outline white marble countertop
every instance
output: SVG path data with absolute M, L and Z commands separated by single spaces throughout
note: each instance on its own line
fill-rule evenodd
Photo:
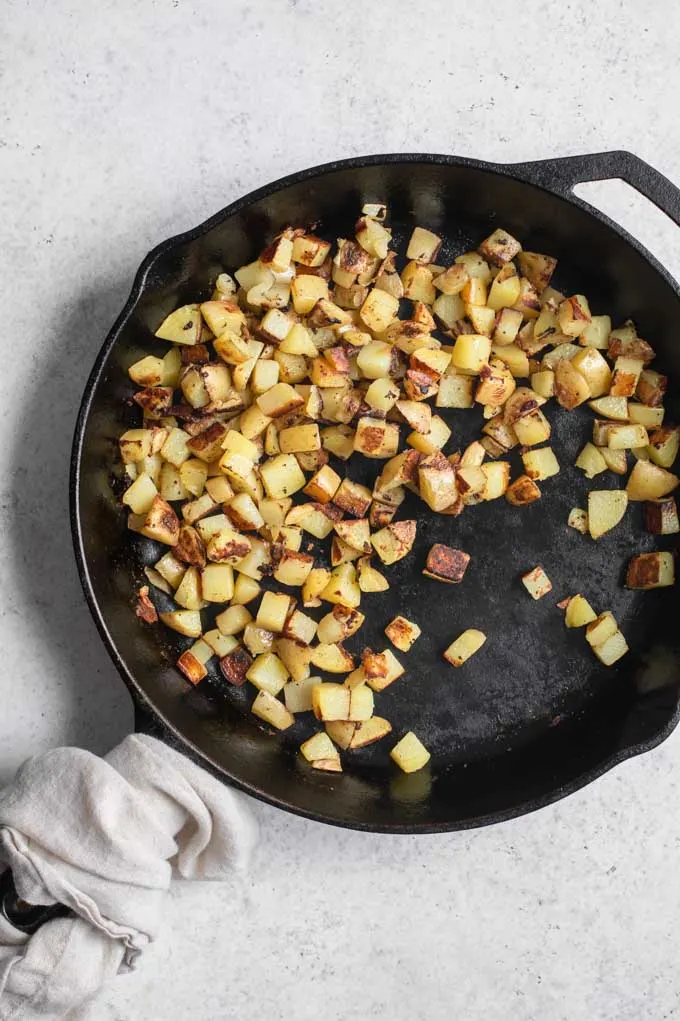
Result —
M 627 147 L 679 182 L 680 133 L 677 116 L 679 6 L 666 5 L 662 16 L 645 0 L 490 5 L 431 0 L 427 4 L 315 0 L 116 0 L 6 1 L 0 50 L 4 74 L 0 102 L 0 275 L 3 297 L 2 443 L 0 449 L 1 650 L 0 783 L 31 753 L 67 742 L 104 752 L 133 727 L 130 701 L 89 620 L 72 560 L 67 514 L 67 461 L 77 402 L 101 340 L 126 296 L 138 261 L 157 241 L 195 224 L 239 195 L 287 172 L 337 157 L 380 151 L 448 152 L 504 161 Z M 113 982 L 92 1014 L 98 1021 L 259 1021 L 368 1018 L 486 1021 L 657 1021 L 676 1016 L 680 999 L 677 940 L 680 923 L 680 731 L 654 752 L 626 764 L 574 797 L 526 818 L 481 831 L 426 838 L 371 836 L 325 828 L 256 804 L 264 835 L 258 865 L 245 885 L 179 886 L 172 893 L 165 936 L 146 954 L 137 973 Z M 648 245 L 679 276 L 680 232 L 623 184 L 606 183 L 581 189 Z

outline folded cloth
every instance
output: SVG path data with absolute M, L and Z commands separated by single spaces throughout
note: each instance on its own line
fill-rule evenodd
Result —
M 18 896 L 36 906 L 62 903 L 75 914 L 48 922 L 29 939 L 0 916 L 0 1021 L 54 1021 L 67 1017 L 108 978 L 131 967 L 141 950 L 158 935 L 163 902 L 173 874 L 185 879 L 220 880 L 232 869 L 245 869 L 258 832 L 244 796 L 228 788 L 179 753 L 150 736 L 129 736 L 104 759 L 77 748 L 61 748 L 30 759 L 21 767 L 13 783 L 0 792 L 0 870 L 11 868 Z

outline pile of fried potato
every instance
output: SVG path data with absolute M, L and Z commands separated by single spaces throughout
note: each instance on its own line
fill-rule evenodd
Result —
M 625 474 L 630 451 L 635 463 L 625 489 L 591 491 L 587 511 L 574 507 L 568 524 L 596 539 L 620 522 L 629 500 L 645 500 L 647 529 L 661 535 L 679 531 L 673 491 L 680 481 L 670 470 L 678 451 L 680 431 L 663 423 L 666 378 L 649 367 L 655 353 L 630 322 L 613 331 L 608 315 L 592 315 L 584 295 L 562 295 L 550 285 L 556 259 L 522 250 L 520 242 L 501 228 L 447 265 L 436 263 L 442 240 L 428 229 L 415 227 L 399 270 L 384 205 L 366 205 L 351 237 L 331 243 L 298 227 L 283 230 L 255 261 L 217 279 L 212 299 L 173 310 L 155 333 L 170 345 L 163 357 L 149 353 L 128 368 L 144 422 L 120 436 L 120 450 L 129 484 L 123 497 L 130 529 L 170 548 L 146 573 L 150 583 L 172 597 L 177 608 L 159 615 L 165 625 L 194 640 L 177 664 L 191 684 L 201 682 L 214 655 L 227 682 L 257 688 L 252 713 L 281 731 L 293 725 L 296 713 L 312 711 L 325 727 L 301 746 L 302 755 L 317 769 L 340 771 L 340 751 L 361 747 L 387 736 L 392 725 L 374 712 L 374 697 L 405 672 L 393 652 L 365 650 L 358 664 L 342 644 L 363 625 L 362 596 L 390 587 L 382 570 L 409 555 L 416 536 L 416 520 L 396 520 L 407 490 L 417 494 L 434 513 L 457 516 L 473 505 L 503 497 L 516 507 L 541 499 L 541 484 L 560 472 L 545 408 L 552 399 L 568 410 L 586 404 L 594 411 L 593 438 L 576 461 L 590 479 L 605 471 Z M 452 431 L 440 412 L 481 406 L 482 434 L 463 451 L 444 453 Z M 444 582 L 461 582 L 468 555 L 442 546 L 423 572 Z M 424 767 L 430 755 L 411 731 L 391 750 L 392 759 L 406 772 Z M 355 454 L 380 461 L 372 490 L 339 471 Z M 445 651 L 447 660 L 458 667 L 484 643 L 483 632 L 469 630 Z M 397 616 L 385 630 L 395 648 L 406 653 L 421 632 L 417 624 Z M 674 583 L 671 563 L 645 564 L 643 588 Z M 330 541 L 329 567 L 318 561 L 306 537 Z M 146 587 L 140 591 L 139 616 L 151 622 L 155 612 Z M 520 446 L 524 472 L 512 481 L 508 453 Z M 213 604 L 222 608 L 206 631 L 201 611 Z M 329 611 L 318 621 L 304 611 L 324 604 Z M 262 590 L 264 577 L 293 592 Z

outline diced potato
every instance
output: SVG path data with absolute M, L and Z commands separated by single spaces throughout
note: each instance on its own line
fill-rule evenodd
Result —
M 611 530 L 622 520 L 628 505 L 628 493 L 624 490 L 591 490 L 588 494 L 588 521 L 590 534 L 593 539 L 597 539 L 607 532 Z
M 404 296 L 414 301 L 419 301 L 427 305 L 432 305 L 437 297 L 433 284 L 433 274 L 429 267 L 412 260 L 404 268 L 401 274 L 401 279 L 404 291 Z
M 523 454 L 522 457 L 526 475 L 531 479 L 539 481 L 552 477 L 558 474 L 561 469 L 553 450 L 549 447 L 544 447 L 537 450 L 530 450 Z
M 274 578 L 282 584 L 299 587 L 305 583 L 315 565 L 313 556 L 295 550 L 285 549 L 282 554 L 274 570 Z
M 303 488 L 307 482 L 293 454 L 286 454 L 282 453 L 263 463 L 260 469 L 261 478 L 268 496 L 272 499 L 280 499 L 291 495 Z
M 404 668 L 391 651 L 387 648 L 380 653 L 374 653 L 369 649 L 365 649 L 362 658 L 363 681 L 372 689 L 379 692 L 384 690 L 405 673 Z
M 582 373 L 578 371 L 572 362 L 567 360 L 560 360 L 555 367 L 555 395 L 558 402 L 563 408 L 572 409 L 583 403 L 592 396 L 588 381 Z
M 204 663 L 196 656 L 192 650 L 186 650 L 179 658 L 176 664 L 179 669 L 191 684 L 195 685 L 199 683 L 202 679 L 206 677 L 208 672 Z
M 331 683 L 319 683 L 312 688 L 312 705 L 314 714 L 317 719 L 325 721 L 348 720 L 350 715 L 351 693 L 350 689 L 341 684 Z
M 492 355 L 506 364 L 515 378 L 527 378 L 530 374 L 530 370 L 529 359 L 526 353 L 516 344 L 505 345 L 501 346 L 494 344 L 492 347 Z
M 156 486 L 151 478 L 146 472 L 142 472 L 125 492 L 122 498 L 122 502 L 128 506 L 134 514 L 146 515 L 150 510 L 154 501 L 158 493 Z
M 427 558 L 425 568 L 422 573 L 426 576 L 439 581 L 450 584 L 459 584 L 463 579 L 471 560 L 471 556 L 465 552 L 436 542 L 430 549 Z
M 319 595 L 321 599 L 334 604 L 340 604 L 355 609 L 361 602 L 361 590 L 358 584 L 356 570 L 352 563 L 342 563 L 333 569 L 326 585 Z
M 226 636 L 232 636 L 240 633 L 253 619 L 249 611 L 244 606 L 236 604 L 229 607 L 215 618 L 215 623 L 220 633 Z
M 166 317 L 155 332 L 156 337 L 173 343 L 191 346 L 198 343 L 200 335 L 202 322 L 198 304 L 189 304 L 180 307 Z
M 242 641 L 250 653 L 254 656 L 269 653 L 274 647 L 275 637 L 274 633 L 252 623 L 247 625 L 243 632 Z M 283 656 L 279 657 L 283 660 Z
M 585 473 L 586 477 L 590 479 L 607 469 L 607 464 L 600 450 L 591 443 L 587 443 L 580 453 L 575 463 L 577 467 L 581 468 Z
M 164 384 L 164 366 L 163 359 L 150 355 L 148 355 L 137 361 L 129 367 L 128 374 L 133 381 L 139 386 L 144 387 L 150 387 L 159 386 Z
M 244 492 L 237 494 L 227 501 L 225 508 L 226 514 L 235 527 L 247 531 L 252 531 L 263 527 L 264 520 L 253 498 L 250 494 Z
M 413 773 L 425 767 L 431 758 L 430 753 L 413 732 L 409 731 L 404 736 L 391 750 L 390 757 L 404 773 Z
M 519 276 L 513 272 L 506 276 L 502 269 L 495 278 L 489 290 L 488 298 L 485 304 L 495 311 L 516 305 L 521 295 L 521 284 Z
M 537 600 L 548 594 L 552 589 L 552 583 L 541 566 L 537 565 L 534 569 L 522 576 L 522 582 L 533 599 Z
M 565 623 L 568 628 L 576 628 L 585 626 L 596 620 L 596 615 L 589 603 L 582 595 L 578 594 L 569 599 L 566 609 L 565 618 Z
M 328 281 L 319 276 L 308 274 L 298 275 L 291 281 L 291 294 L 294 311 L 302 316 L 310 313 L 319 300 L 328 298 Z
M 319 760 L 334 759 L 339 759 L 339 755 L 335 746 L 329 736 L 324 730 L 315 734 L 310 738 L 301 744 L 300 750 L 304 758 L 308 761 L 312 763 Z
M 624 422 L 628 422 L 628 400 L 624 397 L 619 397 L 605 396 L 589 402 L 589 407 L 599 415 L 610 420 Z
M 443 654 L 445 659 L 455 667 L 460 667 L 473 655 L 480 649 L 487 640 L 487 636 L 481 631 L 474 629 L 467 629 L 451 644 Z
M 594 347 L 587 347 L 579 351 L 569 363 L 559 363 L 563 364 L 569 364 L 583 376 L 589 388 L 589 396 L 596 398 L 607 393 L 612 382 L 612 374 L 608 363 L 599 350 Z
M 431 454 L 443 448 L 451 435 L 451 430 L 445 421 L 440 416 L 432 415 L 429 429 L 427 433 L 423 433 L 416 431 L 411 432 L 406 439 L 407 444 L 416 450 L 426 454 Z
M 358 581 L 360 592 L 367 593 L 385 591 L 390 587 L 386 578 L 370 564 L 370 558 L 364 557 L 358 561 Z
M 582 345 L 604 350 L 608 349 L 609 336 L 611 329 L 611 320 L 609 316 L 605 315 L 599 315 L 597 316 L 592 316 L 590 322 L 579 336 L 579 343 Z
M 236 570 L 240 573 L 245 575 L 257 582 L 261 580 L 263 575 L 271 565 L 271 556 L 268 543 L 255 539 L 251 539 L 251 552 L 236 565 Z
M 275 385 L 268 391 L 256 398 L 256 403 L 262 413 L 271 418 L 276 418 L 296 410 L 304 405 L 304 398 L 288 383 L 282 382 Z
M 331 731 L 327 725 L 329 735 L 338 743 L 337 737 L 349 741 L 349 748 L 353 749 L 365 747 L 385 737 L 392 729 L 391 725 L 387 720 L 373 715 L 370 719 L 356 723 L 346 725 L 354 728 L 351 733 L 345 732 L 341 735 L 336 732 Z M 329 726 L 338 726 L 338 724 L 332 724 Z
M 663 468 L 670 468 L 676 460 L 680 444 L 680 428 L 667 426 L 655 430 L 649 438 L 648 448 L 651 461 Z M 644 430 L 643 426 L 637 427 Z M 637 447 L 644 444 L 636 444 Z
M 517 253 L 518 264 L 521 272 L 533 285 L 540 293 L 548 287 L 558 261 L 554 257 L 531 252 L 521 251 Z
M 350 689 L 350 711 L 348 719 L 351 722 L 360 722 L 368 720 L 372 717 L 374 708 L 374 696 L 373 691 L 368 685 L 364 684 Z
M 526 475 L 522 475 L 512 483 L 508 487 L 505 493 L 506 500 L 514 506 L 522 506 L 527 505 L 541 498 L 541 490 L 534 481 Z
M 482 491 L 482 497 L 484 501 L 488 501 L 499 498 L 505 494 L 509 485 L 510 471 L 510 466 L 508 462 L 502 461 L 482 464 L 481 468 L 486 478 L 484 489 Z
M 413 622 L 402 616 L 396 616 L 385 629 L 385 633 L 394 646 L 403 652 L 408 652 L 411 647 L 421 634 L 421 630 L 419 626 Z
M 261 592 L 261 588 L 257 580 L 239 572 L 235 580 L 234 587 L 234 594 L 231 601 L 233 605 L 246 605 L 256 599 Z
M 621 658 L 628 652 L 628 646 L 622 633 L 618 630 L 604 642 L 596 646 L 593 646 L 593 651 L 600 661 L 606 666 L 611 666 Z
M 630 422 L 643 425 L 649 430 L 654 430 L 660 428 L 663 422 L 665 411 L 663 407 L 650 407 L 632 401 L 628 403 L 628 417 Z
M 645 522 L 647 530 L 653 534 L 677 534 L 680 530 L 680 522 L 674 496 L 647 501 L 645 505 Z
M 399 299 L 383 290 L 374 289 L 368 295 L 361 307 L 359 314 L 362 321 L 373 333 L 383 333 L 398 315 Z
M 563 301 L 558 310 L 558 321 L 562 333 L 569 337 L 579 337 L 591 322 L 590 310 L 586 298 L 580 294 L 575 294 Z
M 636 390 L 636 397 L 644 404 L 653 407 L 657 407 L 661 406 L 668 385 L 668 381 L 667 377 L 655 371 L 649 369 L 645 369 L 640 376 Z
M 167 626 L 183 635 L 194 638 L 199 638 L 202 631 L 200 612 L 193 610 L 184 609 L 175 611 L 163 612 L 159 613 L 160 620 Z
M 588 531 L 588 516 L 586 511 L 580 508 L 572 508 L 569 514 L 567 524 L 582 534 L 586 534 Z
M 460 374 L 454 371 L 449 371 L 441 378 L 435 402 L 437 408 L 470 408 L 474 405 L 475 378 L 471 375 Z
M 627 460 L 626 451 L 621 449 L 613 450 L 607 447 L 600 448 L 603 457 L 609 469 L 617 474 L 622 475 L 626 474 L 627 470 Z
M 191 457 L 191 451 L 188 446 L 188 442 L 190 438 L 182 429 L 172 427 L 160 452 L 162 457 L 176 467 L 179 468 L 182 463 Z
M 322 442 L 324 449 L 343 460 L 348 460 L 354 451 L 354 430 L 345 425 L 329 426 L 322 430 Z
M 477 375 L 488 362 L 491 352 L 491 341 L 489 337 L 472 334 L 461 334 L 457 338 L 453 348 L 452 357 L 452 366 L 456 369 L 472 375 Z
M 544 442 L 550 438 L 551 432 L 551 425 L 539 407 L 515 421 L 513 426 L 515 434 L 519 443 L 525 446 L 534 446 Z
M 645 446 L 649 443 L 649 438 L 646 430 L 644 426 L 638 424 L 634 425 L 612 425 L 608 431 L 608 447 L 613 450 L 622 450 Z
M 673 492 L 680 482 L 679 478 L 672 473 L 654 464 L 650 461 L 638 460 L 633 469 L 627 483 L 626 490 L 629 499 L 633 501 L 647 501 L 661 498 Z
M 291 609 L 291 597 L 285 594 L 267 591 L 263 595 L 256 619 L 256 625 L 267 630 L 280 633 L 284 630 L 286 619 Z
M 317 676 L 310 676 L 298 681 L 289 681 L 284 687 L 283 691 L 286 708 L 292 713 L 307 712 L 312 710 L 312 690 L 315 685 L 321 683 L 321 678 Z
M 215 629 L 206 632 L 203 636 L 204 640 L 210 647 L 213 653 L 221 659 L 234 651 L 238 647 L 238 642 L 234 636 L 221 634 L 219 630 Z
M 646 590 L 674 585 L 675 581 L 673 553 L 669 552 L 653 552 L 633 557 L 628 564 L 625 588 Z
M 201 589 L 203 598 L 209 602 L 228 602 L 234 594 L 234 584 L 233 569 L 231 565 L 211 563 L 204 568 L 201 574 Z
M 262 691 L 266 691 L 273 695 L 277 695 L 284 687 L 290 675 L 280 658 L 272 653 L 264 653 L 256 658 L 246 673 L 246 678 Z
M 393 522 L 371 536 L 371 542 L 382 562 L 388 565 L 404 558 L 410 551 L 415 540 L 416 530 L 416 523 L 413 519 L 408 521 Z
M 260 690 L 251 707 L 252 713 L 279 730 L 284 730 L 293 725 L 295 721 L 293 714 L 274 696 L 267 691 Z
M 590 645 L 594 647 L 602 644 L 618 631 L 618 626 L 613 614 L 609 611 L 605 611 L 596 618 L 593 622 L 589 623 L 586 629 L 586 639 Z
M 578 345 L 570 343 L 561 343 L 545 354 L 541 362 L 541 368 L 554 371 L 558 363 L 564 360 L 569 361 L 578 354 L 580 349 Z
M 516 389 L 515 380 L 507 366 L 498 360 L 494 360 L 487 366 L 483 366 L 480 372 L 480 380 L 475 393 L 475 402 L 498 407 L 504 404 Z
M 379 459 L 391 457 L 397 453 L 399 442 L 399 429 L 396 424 L 369 417 L 363 417 L 358 420 L 354 440 L 354 450 L 367 457 Z

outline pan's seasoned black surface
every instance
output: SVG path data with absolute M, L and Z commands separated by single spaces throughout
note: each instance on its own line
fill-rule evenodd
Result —
M 133 615 L 134 590 L 142 580 L 140 563 L 156 560 L 160 550 L 127 532 L 110 484 L 118 434 L 132 421 L 124 401 L 131 391 L 124 369 L 143 352 L 154 349 L 153 331 L 174 306 L 207 294 L 217 272 L 252 259 L 276 230 L 289 223 L 319 223 L 319 234 L 342 236 L 365 200 L 387 201 L 396 239 L 403 242 L 415 224 L 426 225 L 448 239 L 438 262 L 476 244 L 498 225 L 510 230 L 528 248 L 558 256 L 557 287 L 587 293 L 594 311 L 632 319 L 659 352 L 659 363 L 672 377 L 670 392 L 680 393 L 679 297 L 676 283 L 641 247 L 603 216 L 570 195 L 576 182 L 622 176 L 680 222 L 680 192 L 660 175 L 627 152 L 504 167 L 441 156 L 398 155 L 352 160 L 303 172 L 247 196 L 190 233 L 161 244 L 141 266 L 130 299 L 102 349 L 84 397 L 74 443 L 71 484 L 73 529 L 79 568 L 90 607 L 109 650 L 134 697 L 144 726 L 185 750 L 223 778 L 280 807 L 329 823 L 388 832 L 425 832 L 481 825 L 532 810 L 578 788 L 616 763 L 661 741 L 677 723 L 680 639 L 677 590 L 632 594 L 621 587 L 627 557 L 658 546 L 644 530 L 640 505 L 631 506 L 622 525 L 595 543 L 565 525 L 570 507 L 584 505 L 589 484 L 572 463 L 589 432 L 591 414 L 550 407 L 554 446 L 563 469 L 543 486 L 543 499 L 525 508 L 512 508 L 503 500 L 471 508 L 455 519 L 434 515 L 411 496 L 398 515 L 419 519 L 414 553 L 387 571 L 391 589 L 365 598 L 367 623 L 348 648 L 389 646 L 382 629 L 398 612 L 418 622 L 424 632 L 408 656 L 399 653 L 408 673 L 378 698 L 378 712 L 392 721 L 396 738 L 412 727 L 433 753 L 429 770 L 401 776 L 388 761 L 389 740 L 345 758 L 345 774 L 320 774 L 299 762 L 295 749 L 311 727 L 302 721 L 282 735 L 266 734 L 247 710 L 253 693 L 226 687 L 216 676 L 191 692 L 171 664 L 188 641 L 163 629 L 140 626 Z M 599 667 L 580 633 L 568 632 L 554 602 L 581 590 L 598 610 L 612 609 L 632 649 L 612 670 Z M 420 575 L 430 544 L 440 541 L 465 549 L 473 558 L 462 586 L 445 586 Z M 487 631 L 488 643 L 464 668 L 455 671 L 442 660 L 441 651 L 467 626 Z M 540 562 L 555 586 L 552 595 L 534 603 L 520 584 L 520 575 Z M 453 433 L 449 450 L 478 435 L 480 412 L 445 412 Z M 373 479 L 377 464 L 355 456 L 348 471 L 358 482 Z M 609 473 L 597 486 L 619 487 L 623 481 Z M 676 537 L 668 537 L 657 548 L 674 549 Z

